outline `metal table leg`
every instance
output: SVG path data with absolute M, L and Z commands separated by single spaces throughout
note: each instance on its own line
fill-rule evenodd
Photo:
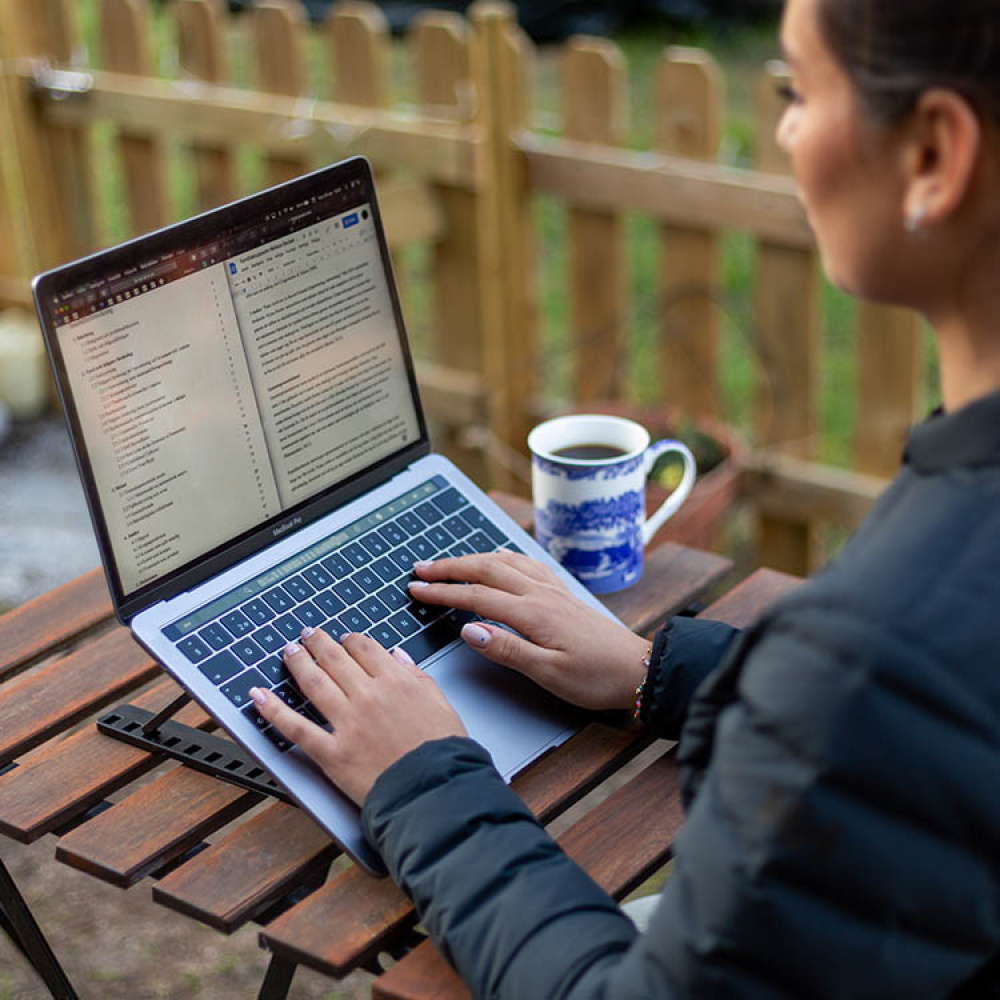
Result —
M 78 996 L 51 949 L 7 869 L 0 859 L 0 924 L 26 958 L 31 966 L 44 982 L 55 1000 L 78 1000 Z
M 289 990 L 298 964 L 273 954 L 268 969 L 258 995 L 258 1000 L 285 1000 Z

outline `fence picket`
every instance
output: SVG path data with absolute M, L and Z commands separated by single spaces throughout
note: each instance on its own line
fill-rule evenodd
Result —
M 166 194 L 165 167 L 162 145 L 159 140 L 138 130 L 121 131 L 118 143 L 126 187 L 126 196 L 130 212 L 132 233 L 137 235 L 166 225 L 170 220 Z M 101 0 L 100 16 L 103 63 L 106 69 L 138 76 L 156 75 L 149 51 L 151 35 L 150 13 L 147 0 Z
M 305 18 L 301 5 L 295 0 L 268 0 L 255 6 L 252 13 L 252 28 L 258 89 L 266 93 L 303 98 L 307 91 L 307 76 L 304 46 Z M 270 152 L 267 156 L 267 185 L 278 184 L 300 175 L 310 168 L 305 156 L 282 155 Z
M 379 8 L 370 3 L 343 0 L 331 7 L 326 23 L 332 68 L 335 82 L 334 99 L 340 103 L 375 108 L 384 108 L 389 104 L 390 74 L 389 28 L 385 16 Z
M 225 83 L 228 77 L 228 65 L 224 34 L 226 15 L 222 0 L 175 0 L 172 9 L 177 31 L 180 65 L 182 72 L 189 77 L 209 83 Z M 208 143 L 195 143 L 192 148 L 198 194 L 199 209 L 203 211 L 225 203 L 236 197 L 237 190 L 233 152 L 224 145 Z
M 676 225 L 661 226 L 662 289 L 660 299 L 662 339 L 661 352 L 661 382 L 668 405 L 688 417 L 717 418 L 721 416 L 719 373 L 719 311 L 717 303 L 721 282 L 721 243 L 718 232 Z M 673 46 L 666 51 L 661 62 L 658 81 L 658 149 L 695 160 L 714 161 L 717 157 L 722 134 L 723 80 L 717 64 L 703 51 Z
M 483 336 L 479 274 L 479 232 L 476 193 L 460 188 L 434 184 L 433 190 L 444 220 L 443 235 L 433 246 L 434 323 L 433 328 L 434 357 L 447 360 L 449 368 L 477 377 L 483 370 Z M 469 117 L 472 89 L 468 32 L 465 20 L 457 14 L 431 11 L 420 14 L 410 33 L 418 98 L 424 111 L 432 117 Z M 487 471 L 481 447 L 470 446 L 466 427 L 454 422 L 442 427 L 440 442 L 444 452 L 478 481 L 486 482 Z M 485 423 L 485 413 L 480 413 L 480 422 Z
M 617 399 L 623 392 L 624 353 L 627 333 L 627 288 L 624 213 L 570 207 L 568 220 L 570 261 L 570 314 L 573 360 L 573 400 L 582 406 L 600 399 Z M 563 61 L 562 77 L 566 137 L 573 140 L 620 147 L 625 141 L 628 110 L 626 67 L 619 47 L 603 39 L 577 38 L 568 43 Z
M 921 323 L 917 313 L 867 304 L 860 306 L 858 330 L 858 385 L 857 412 L 865 416 L 858 421 L 855 439 L 855 467 L 859 472 L 891 478 L 898 470 L 905 438 L 917 414 L 920 398 L 922 356 Z
M 815 250 L 784 246 L 762 239 L 758 245 L 755 284 L 756 346 L 769 380 L 759 385 L 756 421 L 758 443 L 783 454 L 810 459 L 815 456 L 818 412 L 817 369 L 819 350 L 819 264 Z M 759 564 L 798 575 L 807 575 L 817 557 L 817 533 L 812 523 L 760 515 L 757 555 Z M 758 82 L 756 132 L 758 169 L 778 173 L 787 173 L 791 167 L 774 134 L 784 106 L 776 91 L 785 71 L 771 65 Z

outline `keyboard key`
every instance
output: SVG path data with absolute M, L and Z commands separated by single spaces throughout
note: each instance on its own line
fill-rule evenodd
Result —
M 225 650 L 198 665 L 198 669 L 210 680 L 216 685 L 220 685 L 242 671 L 245 667 L 230 651 Z
M 457 634 L 452 624 L 445 619 L 440 619 L 421 632 L 403 641 L 400 646 L 419 664 L 454 640 Z
M 291 598 L 279 585 L 262 595 L 263 599 L 274 612 L 279 614 L 288 610 L 295 604 Z
M 198 663 L 210 655 L 212 651 L 212 647 L 197 635 L 191 635 L 182 640 L 177 644 L 177 648 L 183 653 L 190 662 L 194 663 Z
M 452 514 L 463 507 L 467 505 L 467 500 L 454 488 L 450 488 L 442 493 L 431 498 L 431 502 L 436 506 L 446 515 Z
M 391 616 L 387 621 L 404 637 L 411 635 L 420 629 L 420 624 L 409 611 L 403 610 Z
M 514 543 L 508 540 L 504 544 L 502 547 L 508 550 L 516 553 L 523 554 L 524 550 Z
M 413 565 L 417 560 L 417 556 L 412 552 L 408 546 L 404 545 L 399 547 L 391 554 L 391 558 L 399 568 L 401 573 L 408 574 L 412 572 Z
M 506 534 L 492 523 L 483 512 L 471 506 L 468 510 L 464 511 L 461 516 L 475 528 L 485 533 L 497 547 L 508 541 Z
M 331 588 L 334 594 L 344 601 L 345 604 L 353 604 L 358 602 L 365 596 L 365 592 L 351 579 L 347 579 L 337 583 Z
M 360 568 L 366 566 L 370 560 L 369 554 L 357 541 L 344 547 L 341 551 L 342 555 L 351 563 L 354 568 Z
M 449 555 L 453 557 L 458 557 L 466 555 L 473 554 L 475 550 L 464 540 L 459 542 L 449 550 Z
M 415 512 L 428 524 L 435 524 L 442 519 L 443 516 L 439 509 L 429 502 L 425 502 L 415 508 Z
M 401 573 L 393 560 L 387 557 L 383 557 L 373 564 L 372 568 L 378 575 L 383 582 L 388 583 L 396 579 Z
M 385 622 L 381 622 L 372 627 L 369 631 L 369 636 L 377 641 L 389 650 L 400 642 L 401 637 L 398 632 Z
M 327 617 L 331 617 L 339 613 L 345 607 L 345 603 L 331 590 L 317 594 L 313 599 L 313 603 L 317 606 L 325 613 Z
M 399 516 L 397 522 L 406 533 L 411 536 L 417 535 L 423 531 L 424 525 L 421 521 L 413 512 L 407 511 Z
M 339 551 L 322 561 L 322 566 L 327 569 L 336 580 L 349 576 L 353 570 L 352 566 Z
M 276 728 L 272 726 L 265 730 L 264 734 L 268 739 L 276 748 L 280 752 L 285 752 L 293 746 L 293 743 L 281 734 Z
M 251 620 L 238 609 L 226 615 L 221 618 L 221 622 L 234 638 L 239 638 L 252 632 L 255 627 Z
M 302 576 L 318 591 L 323 590 L 331 585 L 334 581 L 334 577 L 321 564 L 315 564 L 302 571 Z
M 456 540 L 452 536 L 442 525 L 435 525 L 426 531 L 425 536 L 437 550 L 444 550 Z
M 238 707 L 242 707 L 248 704 L 253 704 L 249 694 L 250 687 L 268 687 L 263 674 L 255 668 L 252 668 L 222 686 L 221 690 L 232 703 Z
M 315 589 L 300 576 L 296 575 L 283 582 L 282 587 L 298 602 L 304 601 L 310 597 L 315 593 Z
M 305 703 L 305 699 L 291 678 L 273 690 L 273 693 L 291 708 L 296 709 Z
M 273 626 L 269 625 L 254 632 L 251 638 L 267 652 L 272 653 L 280 651 L 286 643 L 286 640 Z
M 272 624 L 287 641 L 295 641 L 300 638 L 303 627 L 302 622 L 292 614 L 288 613 L 276 619 Z
M 376 596 L 371 596 L 360 602 L 358 607 L 371 621 L 376 622 L 380 621 L 389 615 L 390 611 Z
M 383 581 L 371 568 L 367 567 L 358 571 L 351 579 L 363 590 L 365 594 L 371 594 L 383 586 Z
M 410 600 L 408 592 L 402 587 L 398 586 L 391 586 L 379 591 L 376 596 L 391 610 L 398 610 L 406 606 Z
M 321 626 L 329 616 L 319 609 L 314 602 L 307 601 L 297 607 L 294 613 L 307 627 L 317 628 Z
M 430 540 L 423 536 L 419 536 L 411 540 L 409 547 L 419 559 L 424 561 L 429 560 L 438 555 L 440 550 L 437 546 L 433 545 Z
M 384 555 L 389 551 L 390 545 L 378 532 L 372 531 L 361 539 L 361 543 L 373 558 L 376 558 Z
M 366 630 L 371 624 L 370 620 L 356 608 L 350 608 L 337 617 L 337 621 L 340 623 L 341 627 L 340 633 L 347 632 L 360 632 Z
M 476 552 L 485 553 L 494 551 L 497 547 L 492 540 L 482 531 L 477 531 L 465 540 Z
M 443 615 L 447 609 L 439 606 L 429 605 L 418 602 L 414 602 L 409 605 L 408 610 L 420 624 L 426 624 Z
M 212 622 L 201 630 L 198 634 L 202 639 L 210 645 L 213 650 L 218 650 L 228 645 L 233 639 L 226 630 L 217 622 Z
M 232 651 L 245 665 L 249 666 L 259 661 L 265 656 L 265 652 L 249 637 L 237 641 L 232 647 Z
M 264 625 L 271 620 L 275 616 L 275 612 L 260 598 L 256 598 L 241 606 L 241 609 L 246 616 L 258 626 Z
M 456 539 L 460 539 L 471 533 L 473 530 L 471 526 L 461 515 L 455 515 L 444 522 L 444 526 Z
M 405 542 L 408 536 L 394 521 L 379 529 L 379 534 L 393 547 L 397 546 Z
M 257 665 L 257 669 L 263 672 L 269 680 L 271 685 L 281 683 L 289 678 L 290 674 L 281 657 L 279 656 L 271 656 Z
M 243 715 L 259 730 L 265 730 L 269 724 L 258 712 L 255 705 L 252 702 L 243 709 Z

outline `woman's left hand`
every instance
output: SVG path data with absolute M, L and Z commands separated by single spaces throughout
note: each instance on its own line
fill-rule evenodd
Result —
M 303 694 L 333 726 L 332 734 L 292 709 L 270 692 L 256 688 L 251 692 L 260 715 L 301 748 L 345 794 L 360 806 L 380 774 L 404 755 L 428 740 L 467 735 L 463 724 L 434 681 L 398 649 L 392 655 L 376 641 L 360 634 L 348 634 L 338 642 L 321 630 L 305 631 L 301 643 L 292 643 L 285 649 L 284 660 Z

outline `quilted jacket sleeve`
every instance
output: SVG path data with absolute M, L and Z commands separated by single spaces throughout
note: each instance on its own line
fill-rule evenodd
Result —
M 787 613 L 744 646 L 730 669 L 739 678 L 733 699 L 716 718 L 711 760 L 676 848 L 676 865 L 647 934 L 639 936 L 609 898 L 557 848 L 471 742 L 453 739 L 425 745 L 396 764 L 378 781 L 363 811 L 367 834 L 413 899 L 429 931 L 477 997 L 541 998 L 722 997 L 942 997 L 975 973 L 1000 946 L 1000 911 L 994 854 L 999 835 L 996 799 L 983 795 L 983 782 L 997 764 L 995 719 L 990 706 L 968 700 L 930 658 L 923 659 L 855 615 L 825 608 Z M 914 754 L 914 733 L 923 733 L 935 753 Z

